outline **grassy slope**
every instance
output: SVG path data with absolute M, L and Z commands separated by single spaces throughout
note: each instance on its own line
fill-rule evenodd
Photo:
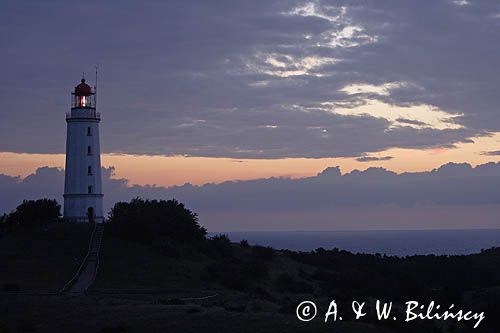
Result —
M 0 331 L 16 332 L 21 331 L 52 332 L 191 332 L 265 332 L 269 333 L 290 332 L 338 332 L 349 333 L 380 332 L 389 333 L 389 331 L 366 324 L 358 323 L 345 323 L 341 322 L 324 324 L 321 319 L 308 323 L 301 323 L 292 315 L 286 315 L 274 312 L 262 311 L 258 312 L 249 310 L 241 311 L 229 311 L 220 306 L 216 306 L 209 304 L 196 304 L 192 302 L 181 305 L 172 305 L 155 303 L 152 299 L 134 299 L 122 297 L 87 295 L 79 298 L 22 296 L 0 301 Z M 4 306 L 7 300 L 8 308 Z M 3 317 L 7 312 L 8 318 Z
M 308 276 L 313 274 L 315 267 L 302 264 L 277 252 L 267 264 L 270 268 L 268 276 L 258 283 L 258 287 L 264 290 L 270 298 L 250 292 L 239 292 L 208 281 L 204 268 L 215 263 L 208 255 L 189 259 L 172 259 L 139 244 L 109 237 L 105 234 L 101 255 L 101 264 L 99 274 L 89 293 L 81 297 L 0 294 L 0 331 L 34 330 L 39 332 L 62 331 L 74 332 L 99 331 L 104 328 L 123 328 L 128 332 L 157 331 L 186 332 L 332 332 L 390 332 L 386 327 L 375 327 L 369 323 L 341 322 L 324 324 L 320 315 L 311 323 L 300 323 L 295 316 L 295 306 L 302 300 L 311 299 L 319 302 L 320 309 L 325 310 L 329 299 Z M 57 290 L 73 275 L 85 253 L 90 229 L 88 225 L 63 224 L 49 231 L 39 231 L 32 233 L 17 233 L 0 240 L 1 259 L 0 264 L 6 274 L 0 274 L 0 283 L 18 283 L 23 290 Z M 314 292 L 307 294 L 283 292 L 277 289 L 276 280 L 283 272 L 292 275 L 295 281 L 309 283 L 314 287 Z M 251 248 L 234 245 L 234 254 L 238 261 L 251 252 Z M 205 296 L 215 293 L 219 296 L 205 300 L 188 300 L 181 301 L 177 299 Z
M 139 244 L 105 236 L 101 250 L 101 257 L 99 273 L 92 288 L 93 290 L 104 289 L 161 289 L 184 288 L 197 288 L 199 289 L 204 287 L 201 271 L 203 267 L 203 263 L 188 260 L 176 259 L 171 259 Z
M 1 269 L 0 280 L 0 288 L 7 284 L 19 285 L 20 291 L 58 291 L 75 273 L 86 253 L 91 229 L 90 225 L 82 224 L 63 223 L 52 226 L 49 230 L 19 231 L 0 238 L 0 265 Z
M 211 262 L 202 258 L 198 260 L 171 259 L 138 244 L 105 236 L 101 254 L 101 265 L 97 280 L 88 295 L 82 297 L 0 294 L 0 331 L 73 332 L 99 332 L 104 329 L 123 328 L 127 332 L 262 332 L 331 332 L 333 327 L 342 332 L 384 332 L 368 324 L 342 323 L 326 325 L 319 321 L 305 324 L 298 321 L 292 313 L 280 313 L 276 304 L 257 299 L 250 295 L 230 290 L 214 284 L 207 283 L 204 278 L 203 267 Z M 58 289 L 72 276 L 85 252 L 90 228 L 85 225 L 58 225 L 52 231 L 40 231 L 32 233 L 17 233 L 0 240 L 0 250 L 4 255 L 0 263 L 6 274 L 1 274 L 2 283 L 17 283 L 25 290 L 39 290 Z M 204 296 L 218 292 L 217 297 L 206 300 L 185 300 L 172 303 L 172 299 Z M 152 289 L 157 291 L 141 294 L 127 291 L 126 289 Z M 282 259 L 277 258 L 272 271 L 279 271 Z M 123 290 L 117 293 L 105 293 L 117 289 Z M 288 261 L 285 266 L 293 270 Z
M 91 303 L 99 315 L 89 321 L 89 325 L 101 328 L 104 322 L 107 327 L 123 327 L 128 332 L 139 332 L 147 329 L 151 331 L 208 332 L 232 331 L 239 332 L 331 332 L 333 327 L 342 332 L 389 332 L 365 323 L 340 322 L 327 325 L 320 320 L 309 323 L 302 323 L 296 319 L 294 309 L 287 309 L 286 313 L 280 312 L 280 304 L 283 297 L 300 298 L 309 299 L 312 295 L 285 295 L 277 293 L 271 280 L 284 271 L 296 273 L 299 267 L 297 263 L 282 256 L 276 256 L 269 264 L 271 268 L 268 279 L 259 284 L 277 298 L 277 303 L 264 300 L 258 296 L 232 290 L 213 282 L 208 282 L 203 268 L 212 264 L 214 260 L 207 257 L 184 259 L 173 259 L 160 254 L 143 245 L 105 236 L 101 250 L 101 264 L 98 276 L 88 295 L 82 301 Z M 171 304 L 172 300 L 205 296 L 214 294 L 219 296 L 205 300 L 185 300 L 177 304 Z M 234 246 L 238 257 L 251 249 Z M 70 318 L 61 318 L 61 322 L 70 322 Z

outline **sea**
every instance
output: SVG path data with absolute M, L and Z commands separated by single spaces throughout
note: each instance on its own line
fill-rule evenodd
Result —
M 460 255 L 478 253 L 483 249 L 494 247 L 500 247 L 500 229 L 475 229 L 471 230 L 400 230 L 366 231 L 249 231 L 227 232 L 212 232 L 208 235 L 225 234 L 234 242 L 246 240 L 253 245 L 269 246 L 278 249 L 287 249 L 297 251 L 310 251 L 318 248 L 331 249 L 336 248 L 356 253 L 383 254 L 397 256 L 424 255 L 430 254 L 439 255 Z

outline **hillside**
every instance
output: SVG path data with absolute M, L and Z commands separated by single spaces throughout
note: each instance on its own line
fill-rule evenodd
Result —
M 52 292 L 58 291 L 75 273 L 87 251 L 88 241 L 91 231 L 91 225 L 68 223 L 56 223 L 44 228 L 21 230 L 0 237 L 0 265 L 2 273 L 0 275 L 0 286 L 18 290 L 22 292 L 39 291 Z
M 113 237 L 106 232 L 101 255 L 101 269 L 93 286 L 86 295 L 77 298 L 47 293 L 59 290 L 75 271 L 86 250 L 90 229 L 88 225 L 72 224 L 61 224 L 50 229 L 16 233 L 0 239 L 0 248 L 10 257 L 2 257 L 8 274 L 2 274 L 3 286 L 14 284 L 20 287 L 18 292 L 3 288 L 1 292 L 0 311 L 0 331 L 24 331 L 47 332 L 59 331 L 76 332 L 128 332 L 161 331 L 217 332 L 228 329 L 240 332 L 279 332 L 292 331 L 325 332 L 330 330 L 319 322 L 305 326 L 291 314 L 282 311 L 279 304 L 252 292 L 235 290 L 213 280 L 205 270 L 215 262 L 207 256 L 184 258 L 169 258 L 146 246 Z M 369 324 L 341 323 L 335 325 L 344 332 L 383 332 Z M 237 252 L 249 252 L 250 248 L 241 248 L 236 244 L 231 244 Z M 16 251 L 21 244 L 22 250 Z
M 314 300 L 320 309 L 325 309 L 332 299 L 337 300 L 341 308 L 349 308 L 351 300 L 365 300 L 371 302 L 376 298 L 403 302 L 402 297 L 437 301 L 486 311 L 489 316 L 482 326 L 480 332 L 497 332 L 498 324 L 493 314 L 499 310 L 499 295 L 500 249 L 493 249 L 471 256 L 418 256 L 402 258 L 355 254 L 336 250 L 328 251 L 319 249 L 310 253 L 281 251 L 240 243 L 230 243 L 225 237 L 197 241 L 196 245 L 169 241 L 145 243 L 120 238 L 107 225 L 102 247 L 100 271 L 94 284 L 86 295 L 75 298 L 59 295 L 47 295 L 47 291 L 57 291 L 72 276 L 85 252 L 90 229 L 88 225 L 59 224 L 47 229 L 12 233 L 0 239 L 0 249 L 9 256 L 2 256 L 2 267 L 6 267 L 1 276 L 0 331 L 139 332 L 145 331 L 206 332 L 232 331 L 237 332 L 330 332 L 334 330 L 341 332 L 470 332 L 470 323 L 455 324 L 431 321 L 419 321 L 410 325 L 402 322 L 377 322 L 371 315 L 358 322 L 347 314 L 343 321 L 323 323 L 324 312 L 311 322 L 303 323 L 295 317 L 295 308 L 302 300 Z M 14 285 L 18 286 L 19 292 L 10 287 Z

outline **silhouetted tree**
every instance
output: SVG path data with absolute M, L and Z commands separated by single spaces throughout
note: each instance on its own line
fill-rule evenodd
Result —
M 4 213 L 1 217 L 0 215 L 0 234 L 3 234 L 8 232 L 9 231 L 7 227 L 8 227 L 6 222 L 7 220 L 7 214 Z
M 166 201 L 164 200 L 147 200 L 136 198 L 128 202 L 118 202 L 112 209 L 109 216 L 109 223 L 113 232 L 121 238 L 152 244 L 153 240 L 160 238 L 164 238 L 181 242 L 188 243 L 205 240 L 206 229 L 199 225 L 197 214 L 189 210 L 181 203 L 174 199 Z
M 220 234 L 210 238 L 210 242 L 209 243 L 211 247 L 216 253 L 217 256 L 228 256 L 232 255 L 233 249 L 231 243 L 231 242 L 228 236 L 224 234 Z
M 12 212 L 6 217 L 4 223 L 7 229 L 11 230 L 19 226 L 24 227 L 34 227 L 47 225 L 51 223 L 60 221 L 61 213 L 60 214 L 61 207 L 55 199 L 45 199 L 31 200 L 25 200 Z

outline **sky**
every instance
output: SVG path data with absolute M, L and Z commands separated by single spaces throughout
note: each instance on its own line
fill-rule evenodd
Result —
M 329 167 L 338 167 L 342 175 L 375 167 L 398 174 L 435 172 L 448 163 L 466 163 L 472 168 L 500 160 L 500 44 L 500 3 L 486 0 L 396 1 L 301 1 L 282 0 L 224 1 L 220 0 L 122 1 L 118 5 L 113 1 L 1 1 L 0 8 L 0 174 L 20 185 L 43 170 L 64 169 L 65 114 L 70 108 L 70 93 L 85 72 L 85 79 L 94 85 L 94 65 L 99 64 L 98 109 L 101 113 L 101 144 L 103 167 L 113 171 L 111 178 L 124 181 L 124 193 L 135 185 L 141 188 L 163 188 L 165 192 L 143 193 L 160 196 L 187 183 L 201 193 L 204 184 L 284 178 L 293 181 L 315 177 Z M 411 209 L 392 202 L 391 210 L 373 202 L 363 209 L 366 214 Z M 411 207 L 432 219 L 440 214 L 431 212 L 444 207 L 419 206 L 425 199 L 418 197 Z M 254 219 L 247 214 L 233 229 L 256 229 Z M 380 217 L 390 222 L 372 227 L 397 226 L 398 215 Z M 478 211 L 479 207 L 455 203 L 456 210 Z M 346 206 L 345 220 L 358 224 L 364 217 L 350 216 Z M 279 214 L 254 205 L 254 214 Z M 475 227 L 473 223 L 457 222 L 455 227 Z M 431 227 L 426 223 L 415 221 L 414 228 Z M 441 220 L 431 226 L 453 227 Z M 310 226 L 298 221 L 290 229 Z M 323 228 L 342 228 L 337 221 Z M 2 209 L 13 209 L 14 201 Z M 321 202 L 321 194 L 311 196 Z

